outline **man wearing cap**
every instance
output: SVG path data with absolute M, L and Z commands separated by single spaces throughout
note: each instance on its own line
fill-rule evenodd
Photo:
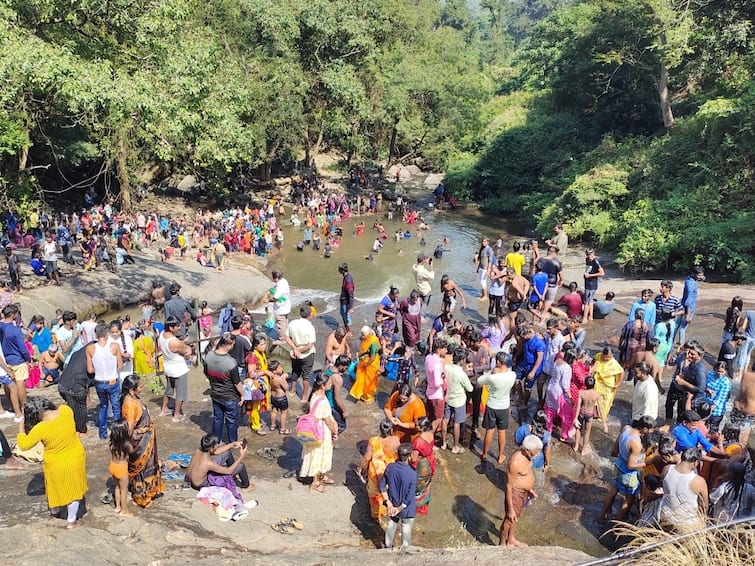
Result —
M 706 280 L 702 266 L 696 265 L 691 270 L 684 283 L 683 295 L 681 301 L 684 313 L 677 318 L 677 333 L 676 335 L 678 344 L 683 344 L 686 339 L 686 329 L 691 322 L 695 314 L 698 295 L 698 282 Z
M 353 277 L 349 271 L 347 263 L 341 263 L 337 269 L 342 276 L 342 282 L 340 298 L 340 313 L 345 327 L 346 335 L 351 335 L 352 315 L 354 311 L 354 305 L 355 285 Z
M 417 256 L 417 263 L 411 268 L 415 279 L 415 286 L 420 295 L 423 304 L 427 307 L 430 301 L 432 288 L 431 283 L 434 279 L 435 274 L 432 265 L 432 258 L 428 258 L 427 254 L 421 253 Z

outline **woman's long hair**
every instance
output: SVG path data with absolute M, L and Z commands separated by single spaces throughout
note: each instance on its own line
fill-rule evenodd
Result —
M 724 330 L 732 334 L 736 333 L 739 327 L 743 309 L 743 300 L 741 296 L 733 296 L 730 307 L 728 307 L 726 313 Z
M 128 422 L 124 420 L 117 420 L 112 423 L 110 429 L 110 437 L 109 444 L 112 457 L 117 460 L 122 460 L 128 457 L 131 448 L 130 444 L 131 436 Z
M 123 407 L 123 403 L 125 399 L 129 394 L 133 390 L 137 389 L 141 381 L 141 377 L 136 374 L 132 374 L 125 377 L 122 382 L 120 399 L 121 401 L 121 407 Z
M 24 407 L 24 429 L 27 434 L 32 430 L 32 428 L 42 421 L 44 411 L 51 411 L 57 408 L 55 404 L 48 399 L 41 397 L 33 397 L 28 399 Z

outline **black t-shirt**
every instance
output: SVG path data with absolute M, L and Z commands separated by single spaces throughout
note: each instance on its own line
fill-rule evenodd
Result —
M 219 355 L 214 350 L 205 356 L 204 367 L 205 374 L 208 378 L 211 390 L 211 398 L 216 401 L 222 402 L 235 401 L 239 401 L 241 397 L 235 386 L 240 382 L 238 367 L 234 358 L 227 354 Z
M 593 258 L 592 260 L 588 259 L 585 260 L 586 264 L 585 274 L 593 275 L 599 273 L 601 266 L 597 259 Z M 598 287 L 598 277 L 585 278 L 585 290 L 596 290 Z
M 548 285 L 553 286 L 557 285 L 558 281 L 558 275 L 562 270 L 562 265 L 558 260 L 549 258 L 542 258 L 538 261 L 541 271 L 548 275 Z
M 239 334 L 236 338 L 233 349 L 228 353 L 236 362 L 239 367 L 246 368 L 246 357 L 252 350 L 251 342 L 246 336 Z

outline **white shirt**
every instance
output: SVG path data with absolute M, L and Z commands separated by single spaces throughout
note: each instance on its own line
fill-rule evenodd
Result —
M 315 329 L 309 319 L 303 318 L 299 318 L 289 323 L 285 334 L 291 339 L 296 346 L 302 346 L 306 344 L 313 344 L 312 348 L 306 352 L 302 353 L 300 359 L 308 357 L 315 353 L 316 334 Z
M 48 261 L 52 262 L 57 261 L 57 244 L 53 241 L 51 242 L 46 242 L 43 249 L 44 257 L 44 261 Z
M 275 293 L 273 294 L 274 304 L 274 310 L 276 314 L 283 315 L 288 315 L 291 311 L 290 288 L 289 284 L 285 278 L 281 278 L 275 285 Z
M 413 276 L 414 274 L 417 289 L 422 296 L 428 296 L 432 291 L 432 287 L 430 281 L 434 280 L 434 271 L 426 268 L 423 264 L 416 263 L 412 266 Z
M 659 392 L 656 384 L 653 378 L 649 377 L 643 381 L 637 380 L 634 387 L 632 403 L 632 419 L 637 420 L 646 415 L 651 417 L 657 420 L 659 405 Z

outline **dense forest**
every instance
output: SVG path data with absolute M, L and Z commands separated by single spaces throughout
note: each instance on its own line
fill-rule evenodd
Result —
M 118 196 L 123 207 L 130 208 L 135 185 L 192 172 L 209 191 L 223 192 L 228 177 L 248 170 L 262 179 L 327 150 L 342 153 L 345 162 L 421 159 L 427 167 L 447 171 L 447 186 L 458 198 L 474 200 L 491 212 L 524 220 L 547 234 L 555 221 L 563 222 L 571 236 L 616 251 L 619 262 L 634 271 L 687 267 L 693 261 L 739 280 L 754 280 L 755 60 L 755 3 L 745 0 L 378 0 L 0 0 L 0 197 L 0 207 L 25 208 L 54 197 L 78 201 L 90 185 Z

